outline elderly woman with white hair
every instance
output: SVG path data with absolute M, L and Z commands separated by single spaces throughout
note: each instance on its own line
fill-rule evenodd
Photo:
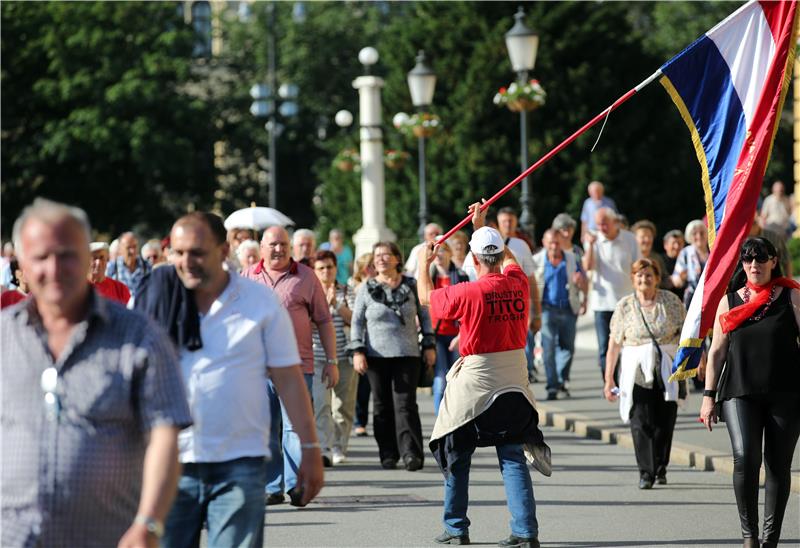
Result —
M 236 256 L 242 270 L 249 268 L 259 262 L 261 258 L 260 253 L 260 246 L 258 242 L 252 239 L 248 239 L 240 243 L 236 251 Z
M 706 224 L 700 220 L 693 220 L 687 224 L 685 232 L 685 239 L 688 245 L 682 249 L 676 262 L 672 277 L 673 285 L 677 288 L 684 288 L 683 299 L 684 305 L 688 309 L 709 255 L 709 251 Z

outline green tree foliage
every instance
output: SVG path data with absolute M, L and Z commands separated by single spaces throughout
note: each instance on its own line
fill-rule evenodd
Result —
M 403 15 L 392 16 L 377 36 L 351 22 L 350 33 L 355 27 L 381 51 L 381 65 L 386 82 L 383 94 L 386 136 L 396 134 L 389 121 L 394 112 L 411 109 L 405 77 L 418 49 L 424 49 L 438 77 L 433 110 L 441 116 L 446 130 L 430 141 L 427 154 L 431 217 L 449 227 L 464 216 L 467 204 L 480 197 L 488 197 L 519 174 L 519 116 L 491 104 L 495 91 L 514 80 L 502 35 L 512 26 L 516 4 L 496 2 L 417 2 L 403 5 Z M 651 3 L 542 2 L 525 4 L 527 21 L 540 35 L 539 55 L 532 76 L 539 78 L 548 92 L 548 103 L 530 116 L 529 153 L 531 163 L 657 69 L 663 63 L 736 8 L 737 3 Z M 631 221 L 646 217 L 656 222 L 662 233 L 704 215 L 700 172 L 688 133 L 674 105 L 658 83 L 653 83 L 610 116 L 597 148 L 590 152 L 601 128 L 597 125 L 530 178 L 538 236 L 560 210 L 578 216 L 589 180 L 600 179 Z M 316 204 L 321 229 L 337 224 L 348 229 L 361 225 L 359 203 L 342 198 L 343 188 L 352 188 L 354 175 L 337 173 L 321 160 Z M 401 238 L 413 238 L 416 231 L 417 187 L 416 164 L 414 160 L 401 172 L 387 172 L 387 221 Z M 768 175 L 791 178 L 791 126 L 785 122 L 779 133 Z M 519 206 L 519 188 L 500 200 L 499 205 Z M 405 142 L 406 149 L 416 158 L 416 143 Z M 320 7 L 320 24 L 324 25 L 325 9 Z M 355 64 L 355 51 L 349 62 Z
M 503 38 L 518 4 L 510 2 L 304 2 L 302 19 L 294 2 L 254 2 L 249 20 L 242 21 L 233 2 L 217 13 L 224 51 L 210 60 L 191 62 L 193 34 L 176 15 L 176 4 L 163 2 L 2 3 L 2 118 L 4 231 L 18 210 L 38 194 L 82 204 L 102 230 L 118 231 L 138 222 L 165 231 L 172 219 L 190 204 L 227 213 L 252 202 L 267 203 L 267 134 L 262 121 L 249 115 L 249 86 L 267 79 L 269 35 L 276 36 L 277 81 L 299 86 L 299 116 L 279 120 L 285 128 L 278 140 L 278 207 L 303 226 L 315 226 L 321 235 L 335 225 L 352 234 L 361 224 L 360 175 L 335 169 L 331 161 L 342 148 L 357 146 L 358 128 L 338 129 L 333 123 L 334 113 L 343 107 L 358 115 L 358 98 L 351 82 L 364 71 L 356 59 L 361 47 L 375 45 L 382 57 L 372 71 L 386 81 L 382 92 L 384 145 L 409 151 L 411 159 L 401 170 L 386 170 L 386 221 L 401 239 L 414 239 L 417 228 L 417 142 L 400 135 L 390 123 L 396 111 L 412 112 L 406 80 L 417 51 L 423 48 L 438 78 L 433 111 L 441 117 L 445 129 L 428 141 L 427 162 L 430 218 L 448 227 L 462 218 L 470 201 L 489 196 L 519 174 L 519 115 L 491 103 L 496 90 L 514 80 Z M 539 56 L 531 76 L 539 79 L 548 93 L 547 104 L 529 116 L 529 158 L 536 160 L 737 7 L 737 2 L 526 2 L 526 22 L 540 34 Z M 651 218 L 662 232 L 704 215 L 699 169 L 686 127 L 665 91 L 655 82 L 609 116 L 597 149 L 590 151 L 601 130 L 598 124 L 530 178 L 538 237 L 561 210 L 578 216 L 589 180 L 601 179 L 628 219 Z M 784 116 L 767 175 L 791 180 L 791 118 Z M 519 207 L 519 187 L 497 204 Z
M 164 228 L 191 203 L 201 207 L 209 203 L 214 183 L 212 137 L 207 104 L 186 92 L 192 80 L 191 57 L 194 35 L 179 16 L 174 2 L 4 2 L 2 6 L 2 111 L 2 158 L 3 232 L 7 232 L 17 213 L 36 196 L 46 196 L 85 207 L 97 229 L 113 234 L 132 226 Z

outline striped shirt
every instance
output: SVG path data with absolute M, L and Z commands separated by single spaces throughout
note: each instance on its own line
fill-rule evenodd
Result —
M 352 290 L 346 286 L 341 285 L 337 281 L 336 286 L 336 306 L 329 306 L 333 322 L 336 338 L 337 359 L 340 363 L 340 365 L 346 361 L 348 356 L 347 347 L 349 340 L 349 325 L 346 325 L 342 316 L 335 311 L 342 302 L 347 302 L 348 308 L 352 309 L 354 305 L 355 296 Z M 315 326 L 312 334 L 314 358 L 315 363 L 326 363 L 327 359 L 325 352 L 320 339 L 318 330 Z
M 0 317 L 2 328 L 0 351 L 2 448 L 1 499 L 3 528 L 1 546 L 58 546 L 71 547 L 114 546 L 132 523 L 138 507 L 148 431 L 164 424 L 184 428 L 192 423 L 175 350 L 164 332 L 144 316 L 98 296 L 93 290 L 88 316 L 74 327 L 70 340 L 56 362 L 47 346 L 47 336 L 32 298 L 4 311 Z M 50 367 L 58 371 L 54 392 L 58 406 L 46 408 L 41 374 Z

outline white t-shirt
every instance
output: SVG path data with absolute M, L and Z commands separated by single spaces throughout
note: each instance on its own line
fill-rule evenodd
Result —
M 508 241 L 507 245 L 522 269 L 528 277 L 534 275 L 535 271 L 535 267 L 530 249 L 525 241 L 519 238 L 511 237 Z M 465 258 L 462 269 L 469 277 L 471 281 L 477 281 L 477 275 L 472 258 L 471 250 Z
M 616 238 L 612 240 L 607 239 L 602 233 L 598 233 L 595 245 L 595 265 L 592 284 L 589 299 L 593 311 L 613 311 L 621 298 L 633 292 L 633 288 L 631 280 L 631 265 L 641 257 L 639 249 L 634 235 L 630 231 L 620 230 Z
M 230 282 L 199 322 L 203 347 L 195 351 L 181 350 L 180 357 L 182 372 L 194 425 L 180 432 L 178 440 L 181 462 L 221 462 L 243 457 L 269 456 L 269 437 L 270 411 L 267 390 L 267 367 L 274 368 L 300 365 L 300 358 L 290 317 L 273 291 L 264 285 L 229 272 Z
M 416 278 L 417 272 L 417 268 L 418 264 L 417 255 L 421 247 L 428 242 L 421 242 L 413 247 L 409 253 L 406 261 L 404 265 L 404 273 L 409 276 Z

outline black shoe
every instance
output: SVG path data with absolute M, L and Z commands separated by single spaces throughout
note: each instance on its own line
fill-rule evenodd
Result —
M 649 478 L 645 477 L 641 478 L 638 485 L 639 489 L 651 489 L 653 485 L 653 480 Z
M 666 485 L 667 483 L 667 479 L 665 475 L 663 476 L 657 476 L 656 481 L 655 479 L 655 484 L 660 485 Z
M 267 495 L 266 502 L 266 506 L 281 504 L 284 502 L 285 497 L 283 493 L 273 493 Z
M 303 493 L 303 489 L 295 487 L 289 490 L 288 494 L 290 498 L 290 505 L 297 507 L 304 507 L 308 504 L 302 502 Z
M 381 459 L 381 467 L 384 469 L 388 470 L 392 470 L 397 468 L 397 460 L 391 458 Z
M 326 468 L 331 468 L 333 467 L 333 463 L 330 457 L 326 455 L 322 456 L 323 467 Z
M 558 399 L 558 395 L 557 392 L 553 391 L 554 392 L 548 392 L 548 394 L 546 400 L 549 401 L 554 401 Z
M 498 542 L 498 546 L 508 547 L 531 548 L 540 548 L 540 543 L 536 537 L 528 538 L 518 537 L 512 534 L 506 539 L 504 539 Z
M 470 545 L 470 540 L 468 534 L 459 535 L 459 536 L 449 534 L 446 531 L 434 538 L 434 541 L 440 544 L 463 545 Z
M 567 385 L 566 381 L 560 386 L 558 391 L 566 397 L 568 398 L 572 396 L 571 395 L 567 387 Z
M 415 471 L 419 470 L 423 468 L 423 463 L 422 459 L 414 455 L 410 455 L 403 458 L 406 471 Z

